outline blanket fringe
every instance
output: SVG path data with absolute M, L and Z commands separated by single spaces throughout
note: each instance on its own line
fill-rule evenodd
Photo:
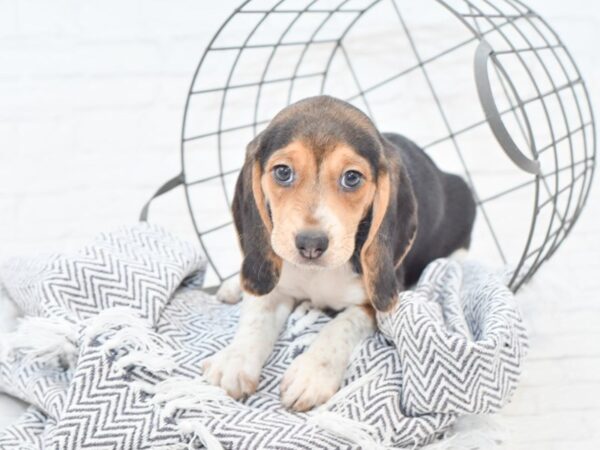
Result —
M 196 420 L 186 420 L 180 422 L 178 426 L 181 433 L 187 435 L 191 435 L 191 439 L 188 448 L 192 450 L 196 440 L 199 440 L 202 445 L 208 450 L 223 450 L 223 447 L 214 435 L 210 431 L 209 429 L 200 422 Z
M 134 388 L 152 395 L 152 402 L 161 406 L 161 413 L 166 416 L 172 417 L 177 410 L 201 412 L 214 417 L 218 414 L 229 411 L 227 404 L 233 401 L 222 388 L 211 385 L 202 377 L 190 379 L 183 377 L 173 377 L 154 385 L 140 382 L 133 383 Z M 177 444 L 178 446 L 165 447 L 165 450 L 194 449 L 197 440 L 208 450 L 222 450 L 223 448 L 219 441 L 199 419 L 178 420 L 178 427 L 182 435 L 189 436 L 189 444 Z
M 188 436 L 188 442 L 184 443 L 185 442 L 156 446 L 151 447 L 154 450 L 195 450 L 198 448 L 197 441 L 207 450 L 223 450 L 223 447 L 213 434 L 204 425 L 197 421 L 191 419 L 182 421 L 178 426 L 178 429 L 182 436 Z
M 442 440 L 431 444 L 424 447 L 423 450 L 459 450 L 488 449 L 499 448 L 506 440 L 507 430 L 491 417 L 486 415 L 468 415 L 459 417 L 448 432 L 444 435 Z
M 376 433 L 375 428 L 367 424 L 352 420 L 330 411 L 322 411 L 309 417 L 308 424 L 315 425 L 324 430 L 333 433 L 354 443 L 363 450 L 383 450 L 387 448 L 384 444 L 375 439 Z
M 114 371 L 123 371 L 132 366 L 143 367 L 153 373 L 164 371 L 170 374 L 176 367 L 173 357 L 173 351 L 162 336 L 153 331 L 148 321 L 138 316 L 130 308 L 112 308 L 102 312 L 90 321 L 85 332 L 86 338 L 91 340 L 96 339 L 108 330 L 114 330 L 101 344 L 103 351 L 110 352 L 126 348 L 130 350 L 115 361 L 113 367 Z M 160 406 L 162 415 L 172 418 L 177 410 L 197 411 L 214 415 L 227 410 L 227 403 L 233 401 L 222 388 L 208 384 L 203 377 L 190 378 L 174 376 L 154 384 L 144 380 L 135 380 L 130 383 L 135 391 L 150 394 L 152 403 Z M 188 436 L 190 442 L 164 446 L 164 450 L 194 449 L 199 442 L 209 450 L 224 450 L 218 440 L 203 423 L 197 419 L 178 420 L 178 427 L 182 435 Z
M 193 378 L 177 377 L 172 377 L 154 385 L 141 382 L 133 382 L 134 388 L 152 395 L 152 402 L 162 406 L 162 412 L 168 416 L 172 416 L 176 410 L 190 410 L 210 413 L 213 414 L 226 411 L 228 409 L 227 405 L 235 401 L 221 388 L 216 386 L 211 385 L 202 377 Z
M 135 366 L 142 367 L 153 373 L 162 372 L 171 373 L 176 367 L 173 357 L 174 350 L 170 347 L 161 335 L 153 331 L 151 324 L 145 319 L 136 314 L 136 310 L 125 307 L 115 307 L 103 311 L 86 322 L 85 339 L 93 340 L 104 334 L 109 330 L 114 330 L 102 343 L 102 350 L 108 353 L 124 349 L 128 349 L 127 353 L 121 356 L 113 365 L 113 369 L 118 372 L 124 372 L 128 367 Z
M 3 358 L 19 353 L 23 354 L 23 363 L 28 364 L 39 363 L 60 366 L 75 367 L 78 354 L 78 327 L 65 319 L 36 317 L 27 317 L 20 320 L 16 331 L 4 335 L 0 341 L 2 343 L 1 352 Z
M 458 418 L 454 425 L 439 441 L 425 446 L 422 450 L 460 450 L 489 449 L 500 448 L 502 443 L 506 441 L 506 430 L 490 417 L 483 415 L 470 415 Z M 376 439 L 376 429 L 366 424 L 352 420 L 330 411 L 322 411 L 309 417 L 308 423 L 348 440 L 355 444 L 363 450 L 389 450 L 397 448 Z

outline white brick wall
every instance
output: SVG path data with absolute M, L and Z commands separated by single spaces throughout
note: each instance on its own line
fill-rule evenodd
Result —
M 75 243 L 101 230 L 134 221 L 142 204 L 159 183 L 177 172 L 179 165 L 178 148 L 183 106 L 194 69 L 209 38 L 237 2 L 228 0 L 217 3 L 196 1 L 62 1 L 0 0 L 0 255 L 34 251 Z
M 74 245 L 102 230 L 135 221 L 140 207 L 158 184 L 179 171 L 178 150 L 183 104 L 195 67 L 207 41 L 238 1 L 96 0 L 0 0 L 0 257 Z M 600 280 L 599 188 L 595 186 L 585 214 L 564 247 L 520 297 L 532 335 L 532 349 L 522 387 L 499 420 L 511 434 L 508 449 L 591 449 L 600 446 Z M 555 27 L 572 52 L 586 79 L 599 115 L 600 100 L 600 8 L 595 0 L 528 0 Z M 181 194 L 157 203 L 157 218 L 174 230 L 189 233 Z M 0 397 L 0 426 L 18 412 Z
M 60 1 L 0 0 L 0 254 L 12 254 L 75 243 L 97 232 L 135 219 L 140 206 L 158 183 L 177 172 L 179 165 L 178 147 L 183 105 L 194 69 L 205 46 L 217 27 L 237 4 L 237 0 L 226 0 L 221 2 L 149 0 Z M 600 14 L 592 1 L 578 0 L 570 3 L 536 0 L 530 4 L 541 10 L 562 35 L 572 50 L 595 94 L 600 73 L 599 54 L 591 43 L 597 40 Z M 160 214 L 160 218 L 178 215 L 168 224 L 186 229 L 187 225 L 180 224 L 179 205 L 169 205 L 167 214 Z

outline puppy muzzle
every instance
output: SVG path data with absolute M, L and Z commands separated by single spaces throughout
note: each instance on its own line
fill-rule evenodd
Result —
M 329 244 L 329 240 L 326 234 L 323 232 L 315 230 L 308 230 L 306 231 L 302 231 L 297 234 L 295 240 L 296 247 L 302 257 L 308 260 L 315 260 L 321 257 L 326 251 Z

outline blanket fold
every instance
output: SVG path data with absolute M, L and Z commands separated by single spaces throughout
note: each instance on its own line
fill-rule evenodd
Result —
M 303 303 L 294 311 L 263 370 L 257 393 L 239 403 L 203 381 L 199 362 L 227 345 L 234 335 L 239 315 L 239 305 L 225 305 L 199 290 L 207 264 L 200 251 L 158 227 L 145 223 L 104 234 L 76 254 L 10 260 L 0 266 L 1 287 L 26 316 L 15 332 L 0 338 L 0 390 L 32 404 L 20 421 L 0 432 L 0 448 L 60 449 L 103 448 L 135 449 L 196 447 L 245 449 L 250 448 L 411 448 L 429 443 L 443 435 L 462 414 L 495 412 L 508 402 L 516 387 L 527 346 L 525 331 L 512 293 L 495 276 L 476 263 L 441 259 L 429 264 L 415 289 L 401 293 L 399 302 L 391 313 L 378 315 L 379 332 L 363 341 L 350 364 L 341 390 L 324 406 L 307 414 L 289 412 L 280 405 L 279 384 L 286 368 L 331 318 Z

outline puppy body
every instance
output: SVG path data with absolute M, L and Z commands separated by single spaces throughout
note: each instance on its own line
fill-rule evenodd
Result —
M 460 177 L 443 172 L 436 166 L 426 153 L 413 142 L 403 136 L 392 133 L 382 133 L 387 142 L 386 147 L 389 159 L 404 165 L 409 176 L 417 207 L 417 221 L 419 225 L 410 248 L 397 270 L 396 276 L 401 285 L 409 286 L 415 283 L 428 263 L 438 258 L 447 256 L 458 249 L 468 249 L 470 245 L 471 233 L 475 218 L 476 206 L 469 187 Z
M 423 151 L 408 139 L 396 134 L 380 134 L 364 114 L 345 102 L 323 96 L 304 100 L 283 110 L 248 147 L 246 160 L 238 181 L 233 206 L 234 218 L 244 256 L 240 278 L 244 292 L 240 324 L 232 343 L 224 350 L 204 361 L 205 376 L 212 383 L 221 386 L 237 399 L 255 392 L 261 370 L 292 308 L 299 300 L 309 300 L 317 307 L 341 311 L 319 334 L 309 348 L 292 362 L 281 383 L 282 404 L 297 410 L 307 410 L 328 400 L 339 388 L 348 362 L 357 344 L 375 329 L 375 309 L 386 311 L 393 307 L 399 290 L 415 282 L 426 265 L 436 258 L 449 255 L 459 248 L 468 248 L 475 215 L 475 203 L 468 187 L 459 177 L 441 172 Z M 223 287 L 221 298 L 239 291 L 229 283 Z
M 351 306 L 368 305 L 368 302 L 360 275 L 354 271 L 350 263 L 347 263 L 335 268 L 317 270 L 300 267 L 284 261 L 280 280 L 275 289 L 280 291 L 284 295 L 299 300 L 308 300 L 317 308 L 339 311 Z

